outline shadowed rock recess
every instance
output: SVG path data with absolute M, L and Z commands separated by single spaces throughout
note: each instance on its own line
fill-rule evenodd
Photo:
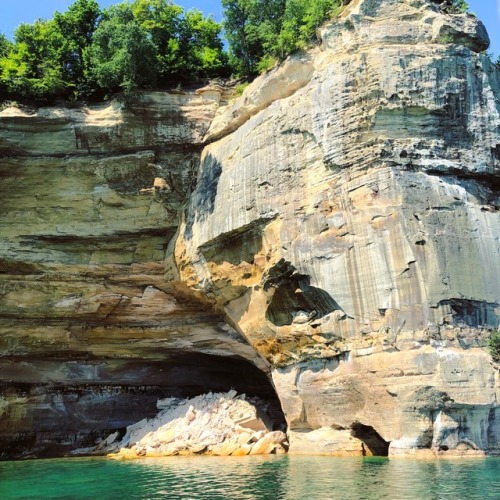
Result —
M 91 447 L 110 434 L 157 413 L 157 400 L 233 390 L 264 401 L 274 419 L 270 426 L 280 430 L 286 420 L 290 453 L 349 455 L 431 456 L 500 454 L 499 368 L 487 351 L 487 339 L 500 325 L 500 72 L 484 53 L 490 42 L 483 26 L 474 16 L 444 13 L 439 2 L 427 0 L 352 0 L 337 19 L 321 30 L 322 45 L 305 54 L 295 56 L 255 80 L 238 99 L 218 86 L 194 92 L 150 93 L 126 108 L 116 102 L 82 109 L 44 108 L 33 113 L 9 107 L 0 113 L 0 458 L 64 455 L 77 448 Z

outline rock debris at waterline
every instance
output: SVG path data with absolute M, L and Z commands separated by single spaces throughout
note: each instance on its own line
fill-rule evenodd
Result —
M 179 455 L 194 455 L 235 456 L 273 454 L 281 454 L 287 452 L 288 446 L 286 434 L 279 430 L 269 429 L 269 416 L 265 417 L 265 402 L 249 399 L 244 395 L 237 396 L 235 390 L 228 393 L 211 393 L 186 400 L 171 398 L 158 401 L 158 408 L 162 410 L 153 419 L 145 419 L 128 427 L 125 436 L 119 441 L 116 434 L 109 436 L 95 451 L 118 451 L 108 456 L 117 459 L 129 459 L 143 457 L 157 457 Z M 263 417 L 258 416 L 258 406 Z

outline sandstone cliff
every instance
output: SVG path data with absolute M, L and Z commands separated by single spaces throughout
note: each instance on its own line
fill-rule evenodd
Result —
M 0 399 L 0 453 L 3 457 L 58 454 L 75 448 L 93 445 L 96 438 L 155 414 L 157 399 L 168 396 L 187 396 L 231 387 L 276 398 L 264 372 L 265 364 L 253 349 L 211 309 L 184 286 L 164 278 L 165 266 L 178 226 L 179 212 L 195 182 L 203 140 L 221 97 L 208 91 L 200 93 L 150 94 L 128 109 L 116 103 L 81 110 L 41 109 L 32 114 L 9 108 L 1 113 L 1 188 L 0 361 L 2 392 Z
M 236 389 L 275 402 L 275 419 L 280 420 L 277 393 L 288 425 L 291 453 L 396 454 L 500 453 L 499 372 L 485 348 L 485 340 L 498 325 L 500 304 L 500 74 L 484 53 L 489 39 L 481 23 L 471 15 L 446 15 L 435 2 L 423 0 L 354 0 L 340 17 L 322 30 L 322 46 L 290 60 L 259 78 L 232 102 L 218 87 L 195 93 L 154 93 L 128 108 L 114 104 L 80 110 L 42 109 L 32 114 L 9 108 L 0 114 L 1 229 L 0 262 L 0 375 L 3 387 L 0 403 L 0 452 L 9 457 L 30 453 L 51 454 L 90 444 L 96 438 L 154 413 L 157 398 Z

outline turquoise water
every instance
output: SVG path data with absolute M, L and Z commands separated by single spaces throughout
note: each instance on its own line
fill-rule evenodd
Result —
M 469 500 L 500 499 L 500 459 L 453 461 L 426 461 L 285 456 L 222 458 L 210 457 L 176 457 L 125 462 L 120 462 L 103 459 L 66 459 L 0 463 L 0 500 L 21 499 L 121 499 L 257 499 L 346 499 L 353 500 L 460 499 Z

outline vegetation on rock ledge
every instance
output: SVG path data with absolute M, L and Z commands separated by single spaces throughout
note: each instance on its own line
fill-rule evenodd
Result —
M 468 12 L 469 6 L 466 0 L 431 0 L 435 3 L 439 4 L 444 11 L 452 14 L 463 13 Z
M 13 43 L 0 33 L 0 101 L 16 101 L 38 103 L 52 102 L 59 97 L 68 101 L 99 99 L 118 93 L 133 95 L 136 91 L 160 89 L 217 78 L 226 78 L 231 75 L 251 79 L 296 51 L 305 49 L 311 42 L 318 41 L 317 29 L 321 24 L 341 11 L 343 0 L 222 0 L 225 20 L 221 24 L 196 9 L 187 11 L 168 0 L 131 0 L 101 10 L 96 0 L 76 0 L 65 13 L 56 12 L 51 20 L 38 20 L 32 24 L 22 24 L 15 30 Z M 468 8 L 466 0 L 435 0 L 448 12 L 455 13 L 465 12 Z M 229 52 L 225 51 L 222 36 L 223 27 L 229 44 Z
M 316 35 L 316 28 L 340 7 L 341 0 L 222 0 L 226 20 L 222 24 L 196 10 L 187 11 L 168 0 L 132 0 L 101 10 L 96 0 L 76 0 L 65 13 L 56 13 L 51 20 L 38 20 L 32 24 L 22 24 L 15 30 L 13 43 L 0 33 L 0 102 L 9 100 L 44 104 L 60 97 L 67 100 L 98 99 L 118 93 L 131 94 L 141 90 L 153 90 L 232 75 L 250 78 L 297 50 L 303 49 Z M 223 24 L 229 44 L 229 54 L 225 51 L 222 36 Z
M 488 339 L 487 343 L 489 350 L 490 353 L 494 361 L 500 362 L 500 331 L 496 331 L 492 332 L 492 333 Z
M 230 54 L 232 66 L 238 74 L 251 77 L 267 69 L 277 61 L 282 61 L 292 52 L 305 49 L 309 42 L 317 39 L 316 29 L 327 19 L 335 15 L 341 7 L 342 0 L 222 0 L 225 20 L 224 25 L 230 45 Z
M 158 88 L 220 76 L 229 76 L 228 56 L 224 50 L 221 34 L 222 26 L 211 17 L 206 17 L 198 10 L 185 11 L 168 0 L 137 0 L 112 6 L 102 11 L 95 0 L 76 0 L 64 14 L 56 13 L 51 20 L 38 20 L 32 24 L 21 24 L 15 31 L 13 44 L 4 37 L 0 37 L 0 91 L 4 99 L 41 102 L 53 100 L 56 96 L 68 99 L 99 98 L 114 93 Z

